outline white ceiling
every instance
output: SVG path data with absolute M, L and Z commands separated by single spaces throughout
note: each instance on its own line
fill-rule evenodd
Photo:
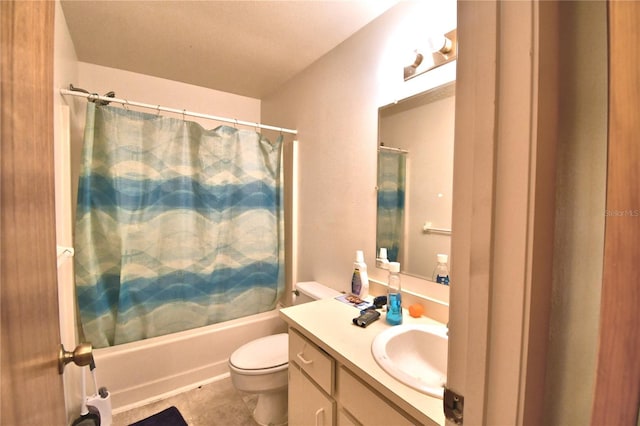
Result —
M 79 61 L 141 73 L 260 99 L 270 93 L 395 4 L 399 0 L 311 0 L 277 1 L 264 0 L 250 1 L 80 1 L 62 0 L 61 4 Z

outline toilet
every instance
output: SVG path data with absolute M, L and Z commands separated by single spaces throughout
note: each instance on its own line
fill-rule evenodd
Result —
M 261 425 L 283 425 L 287 423 L 288 351 L 288 333 L 281 333 L 256 339 L 243 345 L 232 353 L 228 362 L 232 383 L 237 390 L 258 395 L 257 404 L 253 414 L 254 420 Z M 342 293 L 316 282 L 302 282 L 296 284 L 293 304 L 297 305 L 317 300 L 336 297 Z

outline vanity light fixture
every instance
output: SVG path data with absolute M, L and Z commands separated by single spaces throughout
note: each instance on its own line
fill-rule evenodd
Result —
M 413 54 L 414 52 L 415 57 L 414 61 L 411 65 L 404 67 L 404 79 L 406 80 L 410 78 L 415 75 L 417 69 L 422 63 L 424 59 L 423 55 L 416 50 L 414 50 Z
M 415 58 L 413 63 L 404 67 L 404 81 L 408 80 L 425 72 L 452 61 L 457 58 L 457 30 L 455 29 L 440 36 L 433 37 L 429 37 L 427 41 L 427 46 L 424 50 L 429 52 L 424 54 L 420 52 L 421 49 L 414 50 Z

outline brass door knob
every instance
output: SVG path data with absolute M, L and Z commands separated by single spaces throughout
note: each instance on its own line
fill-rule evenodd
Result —
M 72 351 L 66 351 L 63 345 L 60 345 L 58 360 L 58 370 L 59 374 L 63 374 L 65 365 L 73 361 L 77 366 L 85 366 L 91 364 L 93 360 L 92 345 L 89 343 L 81 343 Z

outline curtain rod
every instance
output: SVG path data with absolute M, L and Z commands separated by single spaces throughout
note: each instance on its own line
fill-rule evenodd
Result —
M 377 148 L 380 150 L 384 150 L 397 152 L 407 154 L 409 153 L 409 151 L 404 149 L 392 147 L 388 147 L 383 145 L 381 145 Z
M 124 107 L 133 106 L 161 111 L 179 114 L 185 116 L 189 116 L 229 123 L 277 131 L 296 135 L 298 130 L 279 127 L 252 122 L 205 114 L 184 110 L 154 105 L 117 98 L 82 92 L 75 90 L 61 89 L 59 94 L 83 97 L 90 101 L 98 100 L 102 101 L 120 103 Z

